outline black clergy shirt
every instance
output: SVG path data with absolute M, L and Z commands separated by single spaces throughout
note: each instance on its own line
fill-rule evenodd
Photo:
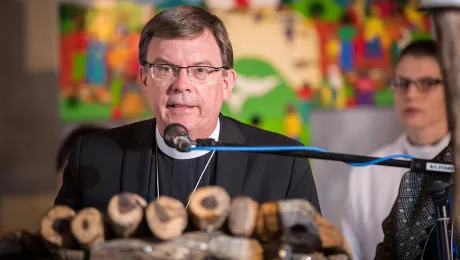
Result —
M 188 202 L 189 196 L 193 191 L 206 165 L 212 154 L 212 151 L 198 157 L 189 159 L 176 159 L 169 156 L 158 148 L 158 162 L 160 195 L 164 195 L 172 197 L 182 202 L 185 206 Z M 215 184 L 216 154 L 215 152 L 199 183 L 198 187 L 213 185 Z M 152 199 L 156 198 L 157 194 L 151 194 L 150 190 L 156 190 L 151 186 L 156 184 L 156 170 L 150 172 L 152 173 L 149 193 Z

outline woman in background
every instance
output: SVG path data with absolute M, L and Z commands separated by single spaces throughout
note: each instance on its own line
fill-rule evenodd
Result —
M 401 51 L 399 58 L 396 64 L 394 76 L 391 85 L 394 94 L 395 108 L 397 116 L 405 128 L 404 133 L 392 143 L 385 146 L 372 153 L 372 157 L 382 157 L 394 154 L 408 154 L 417 158 L 432 159 L 448 145 L 450 138 L 448 127 L 444 93 L 445 89 L 438 61 L 435 42 L 430 40 L 422 40 L 411 43 Z M 377 244 L 383 241 L 382 221 L 388 216 L 398 194 L 401 178 L 408 169 L 380 166 L 354 167 L 350 174 L 348 192 L 343 211 L 343 218 L 341 222 L 342 231 L 352 246 L 354 258 L 363 260 L 374 259 Z

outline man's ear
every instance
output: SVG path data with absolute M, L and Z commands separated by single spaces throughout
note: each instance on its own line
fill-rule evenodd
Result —
M 148 73 L 148 69 L 147 69 L 143 66 L 142 65 L 139 69 L 140 80 L 142 93 L 145 98 L 147 98 L 147 83 Z
M 228 76 L 224 77 L 223 86 L 223 101 L 226 101 L 228 98 L 235 84 L 237 79 L 237 75 L 234 69 L 230 69 L 225 71 L 225 72 L 227 75 Z

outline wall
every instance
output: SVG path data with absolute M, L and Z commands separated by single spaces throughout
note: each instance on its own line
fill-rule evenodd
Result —
M 339 113 L 331 111 L 315 112 L 312 115 L 312 141 L 314 146 L 320 147 L 332 152 L 362 155 L 366 155 L 383 145 L 393 141 L 403 132 L 403 128 L 394 115 L 393 109 L 360 108 L 362 109 L 345 110 Z M 349 173 L 351 166 L 341 162 L 337 162 L 321 160 L 312 160 L 313 170 L 314 174 L 323 215 L 333 223 L 338 224 L 341 216 L 339 211 L 342 207 L 344 198 L 348 190 L 347 186 Z
M 0 65 L 0 102 L 1 106 L 0 115 L 0 197 L 0 231 L 14 227 L 36 228 L 36 224 L 44 209 L 51 205 L 54 196 L 55 178 L 54 156 L 59 139 L 60 128 L 57 103 L 58 93 L 57 53 L 55 51 L 57 47 L 57 22 L 56 1 L 52 0 L 43 1 L 39 0 L 1 0 L 0 5 L 0 35 L 4 36 L 0 42 L 0 56 L 2 61 Z

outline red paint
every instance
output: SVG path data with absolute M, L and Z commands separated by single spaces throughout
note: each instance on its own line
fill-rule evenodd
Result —
M 246 0 L 235 0 L 236 2 L 237 7 L 246 7 L 250 4 L 248 2 L 250 1 Z
M 112 109 L 111 114 L 111 118 L 112 120 L 116 120 L 121 119 L 122 115 L 120 107 L 116 107 Z

